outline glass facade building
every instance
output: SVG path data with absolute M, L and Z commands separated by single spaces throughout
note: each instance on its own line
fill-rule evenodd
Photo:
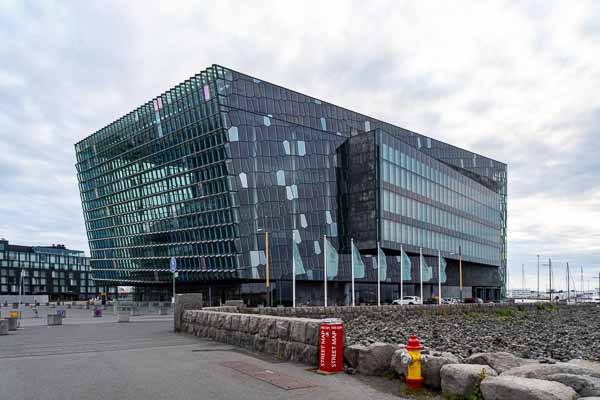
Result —
M 482 156 L 220 66 L 214 65 L 133 111 L 76 144 L 77 170 L 91 255 L 91 266 L 95 279 L 113 284 L 132 285 L 153 292 L 170 284 L 169 258 L 177 258 L 180 290 L 208 292 L 215 300 L 240 295 L 260 301 L 265 292 L 266 258 L 266 236 L 268 232 L 270 278 L 278 301 L 291 302 L 292 242 L 298 244 L 305 272 L 298 276 L 298 302 L 317 303 L 322 300 L 323 239 L 325 235 L 340 254 L 339 268 L 330 290 L 334 303 L 346 303 L 350 276 L 350 239 L 354 239 L 366 265 L 374 265 L 378 241 L 387 255 L 389 269 L 383 294 L 388 300 L 397 295 L 399 278 L 397 268 L 401 243 L 412 258 L 422 249 L 426 257 L 435 257 L 439 249 L 448 262 L 448 288 L 457 286 L 457 253 L 462 252 L 465 285 L 476 295 L 492 298 L 501 297 L 505 284 L 506 246 L 506 165 Z M 377 274 L 370 267 L 358 286 L 364 300 L 369 302 Z M 405 292 L 409 293 L 415 282 L 409 281 Z
M 19 286 L 22 282 L 22 293 L 24 301 L 31 302 L 34 297 L 38 302 L 45 298 L 45 301 L 68 300 L 84 300 L 97 297 L 100 292 L 101 288 L 97 286 L 90 271 L 90 265 L 89 258 L 84 256 L 84 252 L 67 249 L 64 245 L 41 246 L 24 246 L 11 244 L 6 240 L 0 240 L 0 301 L 5 302 L 17 301 Z M 115 293 L 116 287 L 110 287 L 108 292 Z

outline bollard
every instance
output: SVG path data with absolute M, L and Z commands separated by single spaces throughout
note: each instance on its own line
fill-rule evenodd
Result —
M 8 320 L 8 330 L 11 331 L 16 331 L 18 328 L 18 318 L 10 317 L 6 319 Z
M 8 335 L 8 321 L 6 320 L 1 320 L 0 318 L 0 335 Z
M 49 326 L 53 326 L 62 325 L 62 316 L 59 314 L 48 314 L 47 317 L 47 325 Z
M 406 364 L 408 364 L 408 373 L 406 378 L 406 382 L 409 387 L 413 389 L 418 389 L 422 387 L 424 379 L 421 373 L 421 351 L 423 347 L 415 334 L 412 334 L 409 338 L 407 346 L 405 347 L 408 352 L 408 356 L 409 360 L 406 360 Z

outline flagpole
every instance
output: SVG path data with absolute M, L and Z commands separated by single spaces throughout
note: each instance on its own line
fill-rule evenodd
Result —
M 296 306 L 296 264 L 295 260 L 294 247 L 292 247 L 292 284 L 293 308 L 297 307 Z M 292 239 L 292 246 L 296 246 L 296 242 L 295 244 L 293 237 Z
M 422 268 L 423 256 L 422 252 L 422 248 L 420 248 L 420 258 L 419 262 L 420 268 L 420 300 L 422 305 L 423 303 L 423 276 L 422 272 L 423 272 Z
M 327 242 L 326 235 L 324 235 L 324 307 L 327 307 Z
M 351 240 L 351 276 L 352 304 L 353 308 L 355 305 L 355 275 L 354 254 L 354 246 L 353 237 Z
M 401 247 L 400 268 L 400 305 L 402 305 L 403 295 L 403 272 L 404 254 L 402 245 L 399 247 Z
M 378 307 L 381 306 L 380 299 L 380 276 L 381 278 L 380 269 L 380 262 L 381 260 L 380 253 L 382 253 L 379 246 L 379 240 L 377 243 L 377 252 L 378 250 L 377 259 L 377 303 Z
M 441 305 L 442 298 L 441 289 L 441 254 L 439 250 L 438 251 L 438 304 Z

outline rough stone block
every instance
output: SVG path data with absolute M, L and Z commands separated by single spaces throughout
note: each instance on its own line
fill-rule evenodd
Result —
M 239 331 L 243 333 L 248 333 L 248 327 L 249 321 L 251 317 L 247 315 L 242 314 L 240 315 L 239 326 Z
M 208 313 L 208 325 L 212 328 L 214 328 L 218 325 L 217 324 L 218 315 L 215 313 L 210 312 L 212 313 Z
M 286 349 L 288 345 L 290 342 L 284 340 L 278 339 L 277 348 L 277 352 L 276 354 L 278 359 L 286 359 L 285 357 L 286 353 Z
M 365 375 L 381 375 L 390 370 L 392 357 L 394 353 L 398 348 L 396 345 L 378 342 L 370 345 L 364 349 L 359 351 L 358 372 Z
M 254 334 L 253 346 L 253 350 L 259 352 L 264 352 L 266 343 L 266 338 L 258 334 L 256 334 L 255 336 Z
M 241 316 L 239 315 L 232 315 L 231 317 L 230 326 L 230 330 L 235 331 L 239 331 L 240 325 L 240 320 Z
M 264 352 L 270 354 L 275 355 L 277 354 L 278 344 L 278 340 L 269 338 L 265 340 L 265 348 Z
M 443 396 L 451 397 L 453 396 L 467 398 L 472 394 L 477 384 L 479 384 L 484 377 L 497 376 L 497 373 L 490 367 L 486 365 L 466 364 L 446 364 L 441 369 L 441 385 Z
M 512 376 L 535 379 L 546 379 L 547 376 L 557 374 L 588 375 L 596 378 L 600 378 L 600 371 L 590 368 L 585 367 L 572 363 L 557 363 L 555 364 L 529 364 L 507 370 L 500 375 L 505 376 Z
M 549 375 L 544 379 L 551 381 L 559 382 L 571 388 L 577 392 L 579 396 L 600 396 L 600 379 L 584 375 L 562 374 L 552 374 L 554 375 Z
M 208 337 L 212 339 L 215 339 L 216 337 L 217 329 L 211 326 L 208 331 Z
M 232 315 L 226 314 L 223 318 L 223 322 L 222 329 L 227 330 L 231 330 L 231 327 Z
M 219 329 L 223 329 L 225 325 L 225 321 L 227 316 L 226 314 L 217 314 L 216 326 L 215 327 Z
M 319 351 L 318 347 L 310 345 L 304 345 L 303 348 L 301 355 L 300 361 L 307 364 L 315 366 L 318 365 L 318 359 Z
M 587 360 L 579 359 L 575 359 L 568 361 L 568 364 L 574 364 L 574 365 L 592 370 L 598 373 L 600 373 L 600 362 L 591 361 Z
M 320 324 L 317 322 L 307 322 L 306 325 L 306 338 L 304 343 L 306 343 L 314 346 L 318 344 L 319 342 L 319 332 Z
M 359 352 L 366 350 L 366 346 L 356 344 L 354 345 L 344 347 L 344 357 L 348 365 L 354 368 L 358 367 L 359 356 Z
M 512 376 L 501 376 L 497 377 L 491 377 L 484 379 L 481 383 L 481 390 L 485 400 L 501 400 L 508 399 L 531 400 L 571 400 L 576 398 L 576 392 L 571 388 L 557 382 L 553 382 L 535 379 L 524 378 Z
M 290 329 L 290 340 L 299 343 L 306 343 L 306 329 L 307 323 L 302 321 L 292 321 Z
M 249 325 L 248 332 L 253 335 L 257 334 L 259 332 L 260 324 L 260 318 L 259 318 L 255 316 L 249 318 Z
M 456 356 L 450 353 L 445 352 L 443 353 L 435 353 L 431 355 L 424 354 L 421 358 L 422 374 L 424 378 L 424 385 L 436 389 L 441 389 L 441 369 L 444 365 L 451 364 L 456 364 L 460 363 L 460 359 Z
M 286 345 L 284 353 L 284 359 L 292 361 L 296 361 L 295 356 L 297 352 L 297 347 L 302 346 L 298 343 L 294 342 L 288 342 Z
M 266 318 L 261 318 L 260 322 L 259 333 L 262 336 L 266 338 L 271 337 L 271 332 L 272 328 L 274 331 L 274 324 L 275 324 L 274 320 Z
M 254 342 L 254 336 L 248 334 L 242 333 L 240 337 L 240 346 L 248 350 L 253 350 Z
M 290 321 L 286 320 L 280 319 L 282 320 L 277 320 L 275 324 L 276 335 L 277 339 L 278 337 L 280 340 L 287 341 L 289 338 Z
M 402 348 L 395 351 L 392 357 L 391 364 L 390 362 L 391 369 L 395 371 L 399 376 L 407 376 L 407 369 L 408 365 L 405 361 L 409 360 L 406 358 L 409 354 L 407 350 Z
M 494 369 L 499 374 L 507 370 L 527 364 L 535 363 L 535 361 L 521 358 L 506 352 L 491 352 L 489 353 L 477 353 L 472 355 L 465 360 L 465 363 L 470 364 L 488 365 Z

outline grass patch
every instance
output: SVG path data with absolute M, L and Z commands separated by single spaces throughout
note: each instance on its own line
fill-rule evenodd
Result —
M 554 304 L 552 303 L 536 303 L 536 309 L 540 311 L 545 311 L 543 310 L 551 311 L 555 311 L 559 308 Z
M 393 370 L 388 370 L 383 376 L 386 378 L 391 381 L 397 379 L 397 376 L 395 371 Z
M 433 396 L 432 395 L 431 391 L 430 391 L 425 388 L 414 389 L 407 386 L 405 386 L 400 389 L 400 395 L 410 397 L 426 398 L 430 398 Z
M 505 309 L 499 309 L 495 310 L 496 315 L 500 317 L 506 317 L 504 318 L 512 317 L 514 314 L 513 310 L 507 308 Z

